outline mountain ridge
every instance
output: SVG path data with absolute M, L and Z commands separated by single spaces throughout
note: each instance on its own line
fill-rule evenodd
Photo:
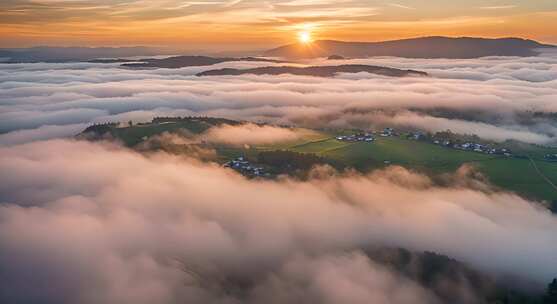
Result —
M 291 59 L 326 57 L 333 55 L 352 58 L 362 58 L 380 56 L 388 56 L 408 58 L 434 58 L 467 59 L 491 56 L 537 56 L 536 48 L 553 48 L 553 45 L 543 44 L 533 40 L 512 37 L 502 38 L 494 38 L 456 37 L 430 36 L 423 37 L 374 42 L 356 42 L 332 40 L 318 40 L 308 44 L 290 44 L 271 49 L 262 54 L 266 57 L 279 57 Z
M 277 75 L 286 74 L 321 77 L 332 77 L 339 73 L 357 73 L 364 72 L 391 77 L 405 77 L 409 76 L 424 77 L 429 76 L 425 72 L 413 70 L 405 70 L 379 66 L 347 64 L 348 65 L 326 66 L 311 66 L 305 67 L 283 66 L 272 66 L 244 69 L 226 68 L 206 71 L 196 74 L 197 77 L 207 76 L 240 75 L 250 74 L 259 75 Z

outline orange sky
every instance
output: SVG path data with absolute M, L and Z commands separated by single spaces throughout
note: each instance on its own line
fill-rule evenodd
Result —
M 168 46 L 181 49 L 240 50 L 266 48 L 296 41 L 297 33 L 303 30 L 311 32 L 314 39 L 332 39 L 356 41 L 371 41 L 432 35 L 496 37 L 517 36 L 557 44 L 557 0 L 517 0 L 513 1 L 483 0 L 451 1 L 431 0 L 427 1 L 411 0 L 393 2 L 364 0 L 213 0 L 201 1 L 155 0 L 3 0 L 0 4 L 0 47 L 21 47 L 41 45 L 119 46 L 134 45 Z

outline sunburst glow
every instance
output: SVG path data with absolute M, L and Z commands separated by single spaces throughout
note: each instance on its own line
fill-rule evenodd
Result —
M 310 32 L 304 31 L 298 33 L 298 40 L 302 43 L 306 44 L 311 42 L 312 41 L 312 37 Z

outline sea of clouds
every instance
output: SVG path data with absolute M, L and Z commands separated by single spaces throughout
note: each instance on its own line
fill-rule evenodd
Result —
M 465 169 L 446 177 L 449 186 L 437 187 L 429 178 L 402 168 L 394 167 L 364 175 L 353 173 L 326 175 L 303 182 L 286 178 L 275 181 L 248 180 L 232 171 L 207 163 L 161 153 L 148 156 L 110 144 L 68 140 L 50 140 L 0 148 L 0 170 L 3 175 L 0 191 L 0 295 L 6 302 L 77 303 L 367 303 L 440 303 L 436 295 L 419 284 L 369 259 L 361 250 L 375 246 L 400 247 L 416 251 L 432 251 L 453 257 L 495 277 L 515 277 L 541 288 L 557 274 L 557 218 L 539 204 L 529 202 L 513 194 L 491 191 L 488 186 L 468 179 Z M 456 298 L 450 303 L 478 303 L 473 295 Z M 466 294 L 465 282 L 459 288 Z
M 352 172 L 336 173 L 322 167 L 307 181 L 282 178 L 273 181 L 249 180 L 232 171 L 197 159 L 158 153 L 146 155 L 111 143 L 78 141 L 69 138 L 94 122 L 145 121 L 160 115 L 206 115 L 311 127 L 376 126 L 388 125 L 472 133 L 498 141 L 514 139 L 535 143 L 552 144 L 557 134 L 557 125 L 548 118 L 530 118 L 528 112 L 557 112 L 557 56 L 550 54 L 533 58 L 486 58 L 471 60 L 430 60 L 387 58 L 356 60 L 352 62 L 425 70 L 431 77 L 389 78 L 362 73 L 326 78 L 288 76 L 195 77 L 195 73 L 215 67 L 137 70 L 123 69 L 114 64 L 0 64 L 0 300 L 11 303 L 441 303 L 439 296 L 417 282 L 369 258 L 365 249 L 379 247 L 406 248 L 415 252 L 432 251 L 449 256 L 496 278 L 513 278 L 539 291 L 557 274 L 557 218 L 540 204 L 491 188 L 480 180 L 470 178 L 468 167 L 445 176 L 444 187 L 420 174 L 396 166 L 364 175 Z M 298 139 L 298 130 L 248 124 L 238 127 L 225 126 L 209 130 L 204 139 L 231 144 L 267 144 Z M 450 303 L 479 303 L 465 282 L 457 287 L 462 295 Z M 216 67 L 254 67 L 261 63 L 223 63 Z M 165 134 L 156 140 L 183 141 L 190 139 Z M 317 61 L 312 64 L 339 64 L 331 61 Z M 443 116 L 447 109 L 459 115 Z
M 68 63 L 64 64 L 0 64 L 0 144 L 5 145 L 73 135 L 81 128 L 91 123 L 134 120 L 145 121 L 159 115 L 206 115 L 310 127 L 340 127 L 347 126 L 365 128 L 386 126 L 418 128 L 433 132 L 450 129 L 455 132 L 479 135 L 487 139 L 498 141 L 511 139 L 540 144 L 553 144 L 557 135 L 557 125 L 554 120 L 531 116 L 532 112 L 557 113 L 557 53 L 544 53 L 543 56 L 523 58 L 497 57 L 463 60 L 380 58 L 339 61 L 315 60 L 306 64 L 331 65 L 349 63 L 368 64 L 426 71 L 431 77 L 388 78 L 364 73 L 339 75 L 334 78 L 322 78 L 286 75 L 276 76 L 253 75 L 200 77 L 194 75 L 201 71 L 226 67 L 245 68 L 267 65 L 270 63 L 245 62 L 225 63 L 207 67 L 138 70 L 125 69 L 116 64 Z

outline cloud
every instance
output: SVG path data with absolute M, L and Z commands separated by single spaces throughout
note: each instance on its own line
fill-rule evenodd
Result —
M 499 6 L 484 6 L 480 7 L 480 9 L 489 10 L 497 10 L 512 9 L 518 7 L 515 5 L 501 5 Z
M 0 146 L 5 145 L 9 145 L 20 144 L 40 140 L 71 137 L 83 131 L 86 126 L 85 124 L 75 124 L 71 125 L 58 126 L 54 125 L 45 125 L 38 128 L 34 129 L 19 130 L 7 133 L 0 134 Z
M 425 299 L 433 297 L 419 286 L 365 259 L 357 252 L 370 246 L 402 247 L 417 251 L 433 251 L 453 257 L 493 275 L 510 275 L 542 285 L 557 273 L 556 244 L 557 219 L 538 205 L 524 200 L 512 194 L 465 187 L 461 183 L 446 187 L 438 187 L 427 177 L 396 167 L 366 175 L 347 174 L 301 182 L 287 179 L 276 181 L 248 180 L 227 169 L 165 154 L 143 155 L 106 144 L 59 140 L 53 140 L 0 148 L 0 169 L 3 177 L 0 186 L 0 261 L 3 298 L 13 302 L 79 303 L 136 303 L 213 302 L 220 303 L 259 302 L 262 296 L 269 300 L 310 298 L 344 303 L 370 297 L 390 303 L 408 303 L 410 298 Z
M 390 3 L 389 5 L 394 7 L 399 8 L 410 10 L 415 10 L 416 8 L 405 5 L 404 5 L 397 3 Z
M 247 124 L 235 125 L 223 125 L 211 128 L 202 134 L 201 138 L 209 142 L 236 145 L 262 145 L 287 142 L 293 142 L 302 138 L 306 138 L 309 136 L 319 134 L 308 130 L 298 129 L 294 129 L 278 127 L 267 125 L 259 125 L 251 123 Z
M 134 149 L 143 152 L 150 153 L 154 151 L 163 151 L 180 155 L 180 154 L 203 161 L 215 161 L 218 157 L 215 149 L 206 145 L 200 141 L 198 136 L 189 132 L 181 129 L 180 131 L 171 133 L 167 132 L 153 136 L 135 146 Z
M 275 76 L 253 75 L 210 77 L 196 77 L 195 74 L 208 69 L 229 67 L 250 68 L 266 64 L 250 62 L 226 63 L 211 67 L 141 70 L 122 69 L 115 65 L 91 64 L 32 64 L 2 65 L 0 72 L 0 133 L 47 126 L 129 120 L 145 121 L 159 115 L 201 115 L 220 116 L 235 119 L 293 125 L 300 127 L 356 127 L 360 128 L 381 127 L 370 113 L 380 111 L 394 113 L 392 122 L 383 117 L 381 124 L 403 124 L 402 118 L 411 116 L 413 125 L 430 131 L 465 130 L 470 127 L 477 135 L 496 140 L 516 139 L 539 144 L 555 144 L 556 122 L 549 116 L 534 116 L 535 112 L 550 114 L 557 112 L 554 101 L 557 96 L 557 57 L 549 51 L 538 57 L 519 58 L 493 57 L 465 60 L 381 58 L 349 60 L 345 63 L 366 64 L 427 71 L 432 77 L 424 78 L 391 78 L 363 73 L 338 75 L 334 78 L 322 78 L 286 75 Z M 321 65 L 330 64 L 327 60 L 317 60 L 306 63 Z
M 393 116 L 379 114 L 377 115 L 371 114 L 367 119 L 386 125 L 392 125 L 398 127 L 407 127 L 420 129 L 433 132 L 450 129 L 453 132 L 460 134 L 470 134 L 468 135 L 480 134 L 485 139 L 500 142 L 510 139 L 530 143 L 544 144 L 552 142 L 554 136 L 557 136 L 557 128 L 550 126 L 545 127 L 545 133 L 551 132 L 550 136 L 523 128 L 516 126 L 495 126 L 481 122 L 474 122 L 457 119 L 450 119 L 417 114 L 410 112 L 399 112 Z
M 58 111 L 36 111 L 32 110 L 26 111 L 16 111 L 5 113 L 0 113 L 0 132 L 7 132 L 25 129 L 32 129 L 44 126 L 77 124 L 93 120 L 95 118 L 107 114 L 107 112 L 102 110 L 88 109 L 65 109 Z
M 331 303 L 394 303 L 398 304 L 409 303 L 439 303 L 438 299 L 429 292 L 409 280 L 397 276 L 383 267 L 372 262 L 363 254 L 355 252 L 340 256 L 327 256 L 315 258 L 304 256 L 297 256 L 287 262 L 277 274 L 257 288 L 254 292 L 256 301 L 263 303 L 303 303 L 308 302 Z M 299 284 L 292 284 L 292 282 L 299 282 Z

